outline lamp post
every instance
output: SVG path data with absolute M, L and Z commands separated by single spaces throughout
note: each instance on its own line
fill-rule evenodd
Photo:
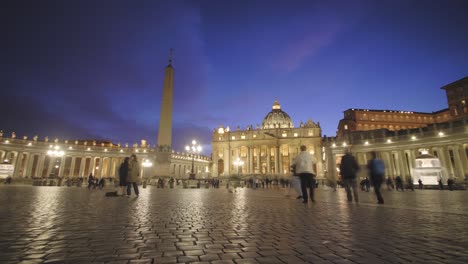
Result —
M 196 140 L 192 140 L 192 142 L 191 146 L 187 145 L 185 146 L 185 150 L 190 154 L 192 155 L 192 163 L 190 177 L 188 178 L 192 179 L 195 179 L 194 164 L 194 160 L 195 154 L 200 153 L 202 149 L 201 145 L 197 144 L 197 142 Z
M 240 166 L 241 168 L 244 164 L 244 161 L 242 160 L 238 157 L 233 163 L 236 167 L 237 165 L 238 173 L 238 177 L 240 177 Z
M 143 172 L 142 178 L 144 179 L 144 175 L 146 167 L 147 168 L 149 168 L 153 166 L 153 164 L 150 160 L 146 159 L 142 162 L 142 166 L 144 167 Z

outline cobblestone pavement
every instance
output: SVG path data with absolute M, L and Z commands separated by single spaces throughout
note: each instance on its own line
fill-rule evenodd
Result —
M 286 198 L 284 190 L 261 190 L 241 189 L 231 194 L 225 189 L 158 189 L 151 187 L 141 190 L 140 197 L 104 197 L 104 190 L 88 190 L 84 188 L 68 187 L 0 186 L 0 263 L 238 263 L 468 263 L 468 191 L 449 191 L 383 192 L 387 203 L 383 206 L 375 204 L 375 198 L 372 193 L 360 192 L 361 204 L 350 203 L 346 201 L 344 190 L 317 190 L 317 202 L 305 205 L 292 197 Z

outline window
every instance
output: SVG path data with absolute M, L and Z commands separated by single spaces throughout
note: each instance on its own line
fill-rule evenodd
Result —
M 294 137 L 298 137 L 298 133 L 294 133 Z
M 245 139 L 245 135 L 241 135 L 241 139 Z
M 232 136 L 231 139 L 234 140 L 237 138 L 234 136 Z
M 344 125 L 344 129 L 347 130 L 348 130 L 348 125 Z

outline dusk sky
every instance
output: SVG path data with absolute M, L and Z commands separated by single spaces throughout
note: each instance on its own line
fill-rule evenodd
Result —
M 468 1 L 445 0 L 441 1 L 266 1 L 110 1 L 11 1 L 2 1 L 1 18 L 0 127 L 7 134 L 14 130 L 19 137 L 23 135 L 65 139 L 103 139 L 132 144 L 144 138 L 153 146 L 156 142 L 164 73 L 170 48 L 174 48 L 173 64 L 175 73 L 173 146 L 177 151 L 196 137 L 205 147 L 204 154 L 209 154 L 213 128 L 223 125 L 232 127 L 260 124 L 277 98 L 296 126 L 309 119 L 320 122 L 323 135 L 334 136 L 344 110 L 351 108 L 386 109 L 427 112 L 433 112 L 447 107 L 445 92 L 439 88 L 468 75 Z

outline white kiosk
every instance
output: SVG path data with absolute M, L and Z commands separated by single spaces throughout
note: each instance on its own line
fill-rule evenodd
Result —
M 420 179 L 424 185 L 438 185 L 438 182 L 441 178 L 443 183 L 447 184 L 447 174 L 445 169 L 441 165 L 440 161 L 437 157 L 427 154 L 427 151 L 424 151 L 422 155 L 416 157 L 415 162 L 415 167 L 412 171 L 412 175 L 414 184 L 417 184 Z

